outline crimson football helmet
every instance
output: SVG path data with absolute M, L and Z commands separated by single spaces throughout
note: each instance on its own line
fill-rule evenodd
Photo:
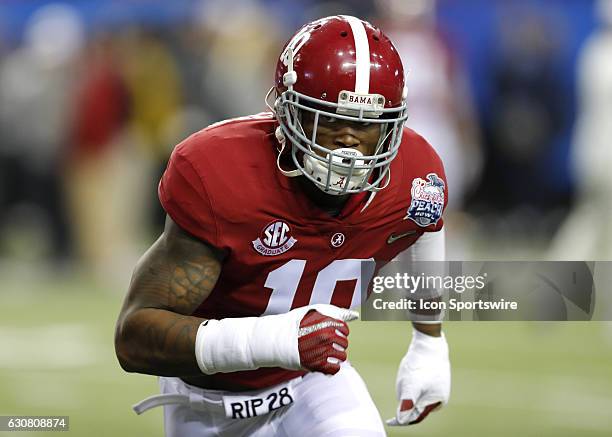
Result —
M 281 144 L 278 166 L 282 173 L 290 177 L 303 175 L 328 194 L 337 195 L 367 191 L 375 192 L 386 187 L 390 180 L 390 166 L 398 151 L 407 114 L 405 79 L 401 59 L 394 45 L 384 33 L 369 23 L 351 16 L 340 15 L 323 18 L 305 25 L 286 44 L 278 62 L 275 75 L 275 86 L 268 95 L 267 102 L 274 91 L 276 97 L 272 108 L 279 123 L 276 134 Z M 332 150 L 316 143 L 318 123 L 322 117 L 359 123 L 380 125 L 380 134 L 374 154 L 365 157 L 358 149 L 348 147 Z M 280 158 L 287 143 L 291 144 L 291 154 L 296 170 L 284 170 L 280 164 Z M 305 112 L 311 113 L 313 121 L 312 135 L 306 135 L 302 122 Z

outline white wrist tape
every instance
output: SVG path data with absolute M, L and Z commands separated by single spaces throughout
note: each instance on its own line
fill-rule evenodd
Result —
M 195 350 L 196 360 L 201 371 L 206 374 L 222 373 L 246 370 L 251 370 L 263 367 L 281 367 L 289 369 L 300 369 L 300 359 L 298 345 L 298 332 L 300 323 L 303 317 L 309 310 L 314 309 L 323 314 L 342 320 L 349 321 L 357 317 L 355 312 L 330 305 L 313 305 L 292 310 L 288 313 L 258 317 L 232 318 L 217 320 L 209 320 L 202 323 L 197 331 Z

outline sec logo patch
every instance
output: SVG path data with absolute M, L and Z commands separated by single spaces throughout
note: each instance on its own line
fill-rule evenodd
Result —
M 288 224 L 283 221 L 275 221 L 265 226 L 259 238 L 252 241 L 254 249 L 259 253 L 265 256 L 275 256 L 287 252 L 298 241 L 290 235 L 291 230 Z

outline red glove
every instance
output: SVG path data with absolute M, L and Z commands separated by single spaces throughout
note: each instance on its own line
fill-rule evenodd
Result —
M 341 311 L 333 316 L 323 314 L 316 310 L 309 310 L 301 321 L 298 336 L 298 346 L 301 366 L 311 371 L 317 371 L 327 374 L 336 374 L 340 369 L 340 363 L 347 359 L 346 349 L 348 345 L 349 328 L 345 320 L 349 321 L 355 318 L 355 313 L 345 309 L 333 308 Z

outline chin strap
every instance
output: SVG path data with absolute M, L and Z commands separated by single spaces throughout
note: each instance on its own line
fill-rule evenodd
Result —
M 378 188 L 372 190 L 365 205 L 364 206 L 360 211 L 362 214 L 372 202 L 378 192 L 384 189 L 389 185 L 391 178 L 391 170 L 389 167 L 388 172 L 386 177 L 385 184 L 381 187 L 376 187 Z
M 276 138 L 280 145 L 280 149 L 277 158 L 277 167 L 281 173 L 287 177 L 297 177 L 302 175 L 301 171 L 297 169 L 288 171 L 283 169 L 280 164 L 280 160 L 286 146 L 286 139 L 284 135 L 280 126 L 278 126 L 275 131 Z
M 374 199 L 377 193 L 376 191 L 372 191 L 374 192 L 370 192 L 370 194 L 366 203 L 362 209 L 361 208 L 360 213 L 363 213 L 371 203 Z

